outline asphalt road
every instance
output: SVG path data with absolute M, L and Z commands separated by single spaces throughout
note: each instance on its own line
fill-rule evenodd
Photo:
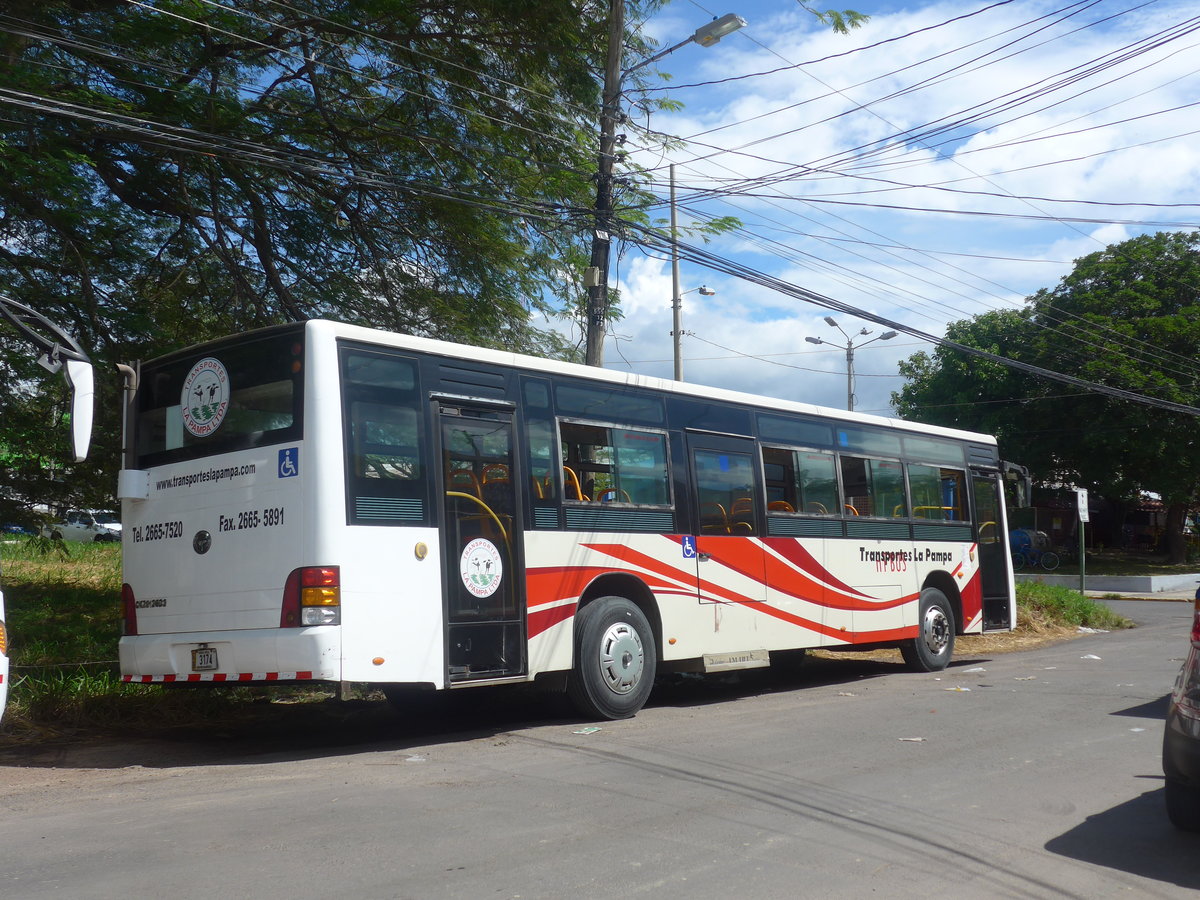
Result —
M 639 716 L 592 731 L 545 700 L 463 691 L 437 713 L 404 721 L 384 709 L 352 707 L 342 721 L 284 710 L 269 729 L 181 735 L 99 745 L 42 745 L 0 755 L 0 897 L 16 900 L 150 896 L 166 898 L 473 898 L 652 897 L 658 898 L 929 897 L 1193 897 L 1200 884 L 1200 837 L 1175 832 L 1164 817 L 1159 753 L 1165 700 L 1184 652 L 1191 611 L 1189 603 L 1117 602 L 1112 604 L 1142 627 L 1012 654 L 958 659 L 946 673 L 916 676 L 893 664 L 855 658 L 814 662 L 794 675 L 755 672 L 663 686 Z

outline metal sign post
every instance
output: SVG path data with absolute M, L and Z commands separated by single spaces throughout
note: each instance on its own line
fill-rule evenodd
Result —
M 1077 496 L 1079 544 L 1079 591 L 1083 595 L 1085 587 L 1085 525 L 1089 522 L 1088 499 L 1088 489 L 1080 489 L 1076 489 Z

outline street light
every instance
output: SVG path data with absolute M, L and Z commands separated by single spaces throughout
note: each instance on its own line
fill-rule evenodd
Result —
M 674 274 L 674 287 L 672 304 L 673 314 L 673 329 L 670 333 L 673 339 L 674 365 L 674 380 L 682 381 L 682 369 L 681 338 L 683 334 L 682 323 L 682 297 L 689 293 L 697 292 L 702 296 L 714 296 L 716 291 L 704 285 L 687 291 L 679 292 L 678 271 L 676 266 Z
M 698 28 L 686 39 L 622 71 L 620 67 L 624 37 L 624 0 L 611 0 L 609 41 L 600 120 L 600 141 L 594 226 L 590 260 L 584 279 L 588 290 L 585 332 L 585 363 L 595 366 L 603 366 L 603 345 L 608 297 L 607 293 L 611 229 L 613 169 L 615 162 L 616 133 L 623 78 L 635 71 L 660 59 L 692 42 L 707 47 L 714 45 L 727 35 L 745 26 L 747 21 L 734 14 L 727 14 Z
M 846 345 L 841 345 L 816 337 L 805 337 L 806 342 L 819 345 L 826 344 L 844 350 L 846 354 L 847 374 L 847 409 L 853 412 L 855 403 L 854 380 L 854 369 L 853 365 L 855 345 L 853 339 L 837 322 L 833 317 L 827 316 L 823 318 L 827 324 L 838 329 L 846 339 Z M 897 336 L 897 331 L 889 330 L 856 346 L 860 348 L 876 341 L 884 341 L 889 340 Z M 872 333 L 870 329 L 863 327 L 854 337 L 865 336 Z

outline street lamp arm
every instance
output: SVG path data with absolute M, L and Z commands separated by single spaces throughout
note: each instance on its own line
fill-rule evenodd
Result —
M 622 79 L 639 69 L 658 61 L 686 45 L 694 42 L 703 47 L 709 47 L 720 41 L 721 38 L 746 26 L 746 20 L 736 14 L 728 13 L 696 29 L 691 36 L 627 68 L 621 73 Z

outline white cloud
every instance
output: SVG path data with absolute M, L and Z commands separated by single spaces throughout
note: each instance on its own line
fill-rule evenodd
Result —
M 921 144 L 894 140 L 896 133 L 934 122 L 953 123 L 1021 87 L 1032 93 L 1066 77 L 1194 14 L 1186 2 L 1159 3 L 1151 10 L 1101 23 L 1113 10 L 1097 7 L 1039 31 L 1021 25 L 1051 13 L 1051 5 L 1021 0 L 981 15 L 855 54 L 771 75 L 677 91 L 685 110 L 652 116 L 653 129 L 682 136 L 701 134 L 686 150 L 633 154 L 641 165 L 658 166 L 665 197 L 666 161 L 676 162 L 685 223 L 694 211 L 742 218 L 748 232 L 724 236 L 707 247 L 719 255 L 927 332 L 942 333 L 947 322 L 1012 304 L 1069 273 L 1073 260 L 1153 227 L 1106 223 L 1102 220 L 1196 222 L 1197 208 L 1113 207 L 1013 199 L 1017 196 L 1168 204 L 1200 200 L 1200 158 L 1190 110 L 1133 118 L 1193 102 L 1200 84 L 1186 37 L 959 128 Z M 846 391 L 845 351 L 806 343 L 805 336 L 844 340 L 822 320 L 827 311 L 685 262 L 681 267 L 684 295 L 684 375 L 691 381 L 842 407 Z M 956 3 L 877 7 L 868 26 L 846 38 L 819 27 L 790 0 L 752 0 L 737 6 L 751 26 L 708 49 L 684 48 L 664 62 L 678 85 L 762 72 L 880 42 L 970 12 Z M 625 319 L 617 324 L 604 352 L 607 366 L 671 377 L 671 265 L 631 249 L 610 276 L 620 284 Z M 927 347 L 903 336 L 856 350 L 858 408 L 885 412 L 890 392 L 900 387 L 895 361 Z M 730 186 L 804 165 L 832 169 L 753 189 L 777 198 L 734 196 L 723 202 L 689 200 L 695 188 Z M 665 45 L 682 39 L 696 25 L 690 8 L 676 4 L 647 25 Z M 867 178 L 945 186 L 972 193 L 894 188 Z M 880 327 L 837 313 L 847 333 Z M 711 298 L 693 291 L 703 283 L 718 290 Z M 987 65 L 969 61 L 992 50 Z

